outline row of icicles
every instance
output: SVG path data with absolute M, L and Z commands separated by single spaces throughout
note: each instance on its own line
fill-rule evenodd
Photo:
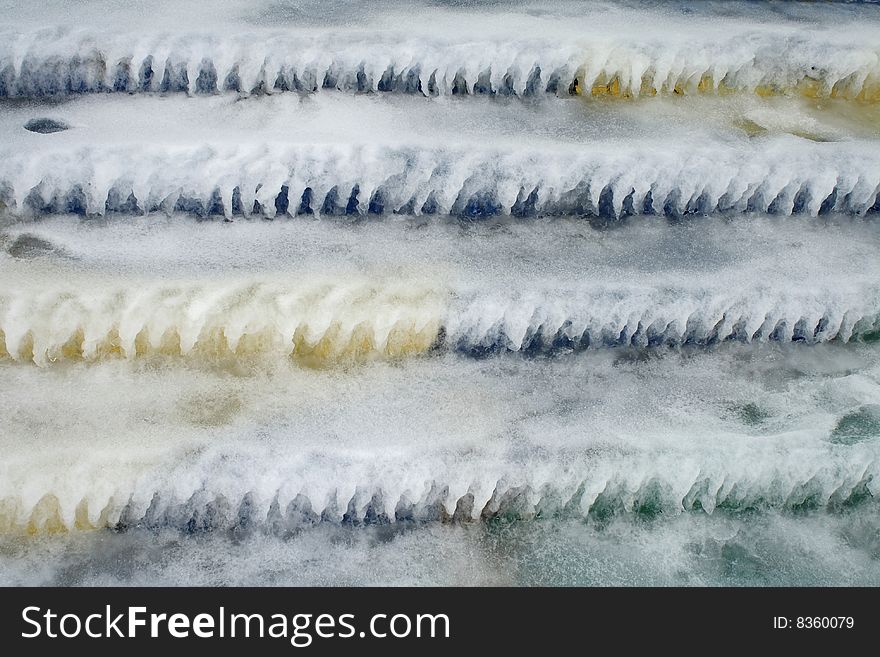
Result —
M 324 72 L 283 66 L 273 73 L 262 68 L 253 84 L 244 81 L 237 64 L 224 74 L 217 71 L 209 59 L 203 60 L 197 72 L 189 71 L 187 63 L 166 61 L 164 68 L 155 68 L 153 58 L 148 56 L 137 70 L 133 70 L 130 60 L 122 60 L 108 77 L 106 63 L 98 53 L 90 58 L 52 59 L 41 61 L 24 60 L 18 72 L 10 64 L 0 70 L 0 96 L 36 97 L 95 92 L 174 92 L 210 94 L 224 91 L 253 94 L 293 91 L 308 93 L 329 89 L 353 92 L 396 92 L 426 95 L 467 95 L 532 96 L 542 93 L 614 98 L 631 98 L 662 95 L 728 94 L 745 91 L 764 96 L 797 94 L 813 98 L 828 97 L 873 102 L 880 102 L 880 72 L 855 71 L 838 79 L 831 79 L 818 71 L 786 76 L 788 80 L 782 83 L 771 76 L 735 71 L 716 77 L 711 69 L 701 72 L 670 72 L 664 76 L 650 69 L 637 80 L 615 71 L 593 71 L 585 65 L 572 73 L 568 67 L 545 72 L 537 63 L 521 85 L 518 71 L 511 69 L 499 78 L 489 67 L 469 80 L 462 68 L 451 76 L 435 70 L 426 76 L 417 65 L 396 70 L 392 64 L 377 80 L 362 67 L 347 71 L 333 64 Z
M 300 326 L 288 340 L 272 328 L 245 334 L 229 341 L 222 327 L 203 328 L 190 346 L 182 344 L 180 331 L 166 329 L 155 341 L 146 328 L 138 332 L 133 341 L 124 344 L 115 328 L 100 337 L 87 340 L 81 328 L 48 345 L 36 342 L 32 331 L 28 331 L 11 346 L 0 329 L 0 358 L 46 366 L 61 362 L 141 358 L 159 356 L 190 359 L 220 364 L 264 358 L 290 358 L 302 365 L 315 367 L 380 359 L 400 359 L 443 349 L 477 357 L 506 352 L 529 354 L 558 354 L 589 349 L 626 347 L 651 348 L 692 346 L 707 347 L 726 342 L 789 342 L 811 344 L 823 342 L 876 341 L 880 335 L 880 317 L 867 316 L 854 319 L 845 315 L 833 323 L 826 317 L 812 321 L 802 319 L 792 324 L 786 320 L 767 317 L 759 326 L 750 326 L 744 317 L 734 323 L 723 316 L 714 326 L 699 327 L 665 321 L 643 324 L 575 329 L 568 321 L 558 327 L 541 325 L 518 336 L 508 334 L 500 320 L 490 327 L 460 326 L 452 336 L 436 321 L 418 322 L 400 321 L 380 335 L 368 320 L 346 328 L 334 321 L 317 336 L 310 336 L 309 326 Z
M 456 499 L 453 512 L 448 509 L 449 489 L 435 483 L 422 501 L 414 502 L 403 496 L 390 514 L 379 493 L 360 501 L 357 494 L 342 508 L 332 505 L 324 509 L 315 509 L 307 496 L 300 494 L 283 507 L 275 497 L 267 509 L 258 504 L 252 494 L 247 494 L 237 505 L 222 495 L 212 496 L 202 491 L 183 504 L 164 504 L 157 493 L 146 509 L 135 510 L 132 504 L 120 504 L 112 498 L 94 514 L 86 498 L 77 503 L 72 518 L 66 520 L 59 498 L 53 494 L 46 494 L 26 513 L 17 497 L 0 499 L 0 534 L 38 535 L 105 529 L 124 531 L 138 528 L 152 530 L 167 528 L 190 534 L 219 531 L 242 533 L 255 530 L 282 536 L 319 523 L 340 523 L 353 526 L 436 522 L 457 523 L 526 520 L 559 517 L 601 517 L 622 513 L 653 516 L 663 513 L 712 512 L 718 508 L 743 509 L 778 508 L 794 510 L 825 508 L 846 508 L 872 498 L 870 487 L 871 476 L 867 474 L 861 479 L 844 481 L 834 490 L 817 491 L 807 482 L 795 485 L 788 494 L 778 490 L 771 499 L 753 499 L 741 496 L 735 485 L 712 486 L 708 481 L 697 481 L 681 500 L 656 481 L 646 481 L 636 490 L 618 490 L 609 482 L 603 490 L 588 494 L 586 481 L 567 499 L 547 490 L 539 495 L 528 486 L 496 487 L 482 509 L 477 506 L 474 494 L 469 492 Z
M 95 216 L 116 213 L 130 215 L 183 213 L 201 218 L 216 217 L 226 218 L 254 216 L 273 217 L 315 215 L 324 217 L 375 215 L 448 215 L 465 219 L 505 216 L 520 218 L 547 216 L 593 217 L 603 219 L 619 219 L 636 215 L 662 215 L 674 218 L 693 215 L 758 212 L 784 216 L 803 214 L 814 216 L 834 212 L 861 216 L 880 211 L 880 183 L 859 179 L 846 186 L 840 181 L 815 190 L 807 183 L 780 186 L 768 191 L 764 185 L 752 185 L 744 192 L 712 195 L 704 189 L 685 196 L 674 187 L 665 195 L 651 188 L 638 194 L 632 187 L 626 195 L 607 185 L 596 196 L 589 185 L 583 183 L 558 195 L 551 189 L 546 195 L 540 187 L 521 187 L 509 208 L 498 199 L 493 191 L 472 191 L 462 188 L 448 206 L 433 189 L 422 202 L 414 196 L 405 203 L 393 200 L 395 195 L 381 185 L 368 195 L 356 184 L 350 188 L 333 185 L 323 197 L 307 186 L 301 193 L 285 185 L 265 203 L 255 200 L 249 208 L 238 185 L 226 197 L 218 187 L 206 198 L 185 194 L 181 188 L 164 197 L 137 198 L 134 193 L 112 187 L 104 200 L 95 198 L 90 185 L 76 185 L 65 191 L 41 183 L 29 191 L 19 203 L 11 186 L 0 183 L 0 212 L 24 215 L 69 214 Z

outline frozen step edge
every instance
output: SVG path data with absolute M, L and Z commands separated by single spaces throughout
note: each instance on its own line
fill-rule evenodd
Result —
M 271 93 L 289 91 L 308 93 L 330 89 L 351 92 L 393 91 L 427 96 L 445 94 L 479 94 L 520 96 L 581 94 L 630 98 L 666 94 L 751 92 L 764 95 L 798 93 L 813 97 L 834 97 L 880 101 L 880 43 L 855 44 L 803 34 L 746 31 L 726 39 L 664 43 L 661 35 L 646 35 L 637 43 L 604 38 L 601 42 L 521 39 L 479 41 L 467 40 L 417 39 L 382 32 L 369 37 L 353 34 L 314 36 L 258 33 L 229 37 L 195 34 L 182 36 L 130 34 L 105 34 L 59 29 L 20 33 L 8 29 L 0 38 L 0 96 L 33 98 L 91 92 Z
M 0 500 L 0 532 L 37 534 L 99 529 L 173 529 L 188 533 L 227 531 L 243 534 L 252 530 L 284 536 L 320 522 L 360 525 L 519 520 L 554 517 L 601 518 L 616 514 L 666 515 L 693 512 L 768 510 L 840 509 L 876 497 L 879 465 L 876 441 L 837 449 L 804 448 L 807 464 L 784 464 L 772 459 L 748 466 L 700 464 L 698 459 L 675 459 L 668 455 L 645 461 L 636 460 L 593 467 L 574 465 L 551 467 L 544 465 L 529 473 L 512 472 L 497 479 L 488 471 L 421 480 L 413 476 L 343 486 L 332 481 L 304 484 L 294 478 L 278 482 L 269 475 L 253 486 L 239 477 L 224 484 L 208 482 L 189 490 L 184 483 L 156 491 L 144 482 L 134 487 L 122 487 L 104 482 L 88 491 L 86 482 L 62 484 L 46 491 L 30 485 L 26 495 L 7 490 Z
M 295 285 L 261 284 L 198 286 L 178 285 L 98 288 L 7 289 L 0 292 L 0 359 L 47 367 L 67 361 L 98 361 L 162 356 L 223 365 L 241 362 L 273 364 L 291 359 L 314 367 L 377 359 L 398 359 L 436 351 L 453 351 L 476 358 L 509 351 L 528 355 L 557 354 L 600 348 L 707 347 L 726 342 L 790 342 L 811 344 L 880 338 L 880 290 L 872 282 L 844 281 L 833 289 L 783 291 L 768 283 L 742 286 L 734 290 L 664 285 L 660 280 L 656 288 L 598 285 L 573 287 L 568 291 L 457 295 L 454 291 L 405 281 L 371 285 L 318 285 L 305 281 Z
M 491 216 L 589 216 L 613 219 L 636 214 L 670 215 L 757 212 L 782 215 L 839 212 L 861 215 L 880 209 L 880 152 L 873 142 L 815 143 L 793 137 L 781 137 L 743 145 L 692 145 L 681 142 L 642 142 L 614 147 L 603 142 L 550 150 L 498 150 L 487 147 L 426 149 L 338 145 L 283 146 L 123 147 L 5 152 L 0 167 L 0 209 L 8 214 L 26 216 L 61 213 L 93 216 L 116 213 L 183 212 L 202 217 L 353 216 L 392 214 L 417 215 L 450 215 L 475 219 Z
M 55 289 L 38 291 L 6 290 L 0 293 L 0 357 L 47 366 L 61 361 L 78 360 L 92 361 L 162 355 L 220 362 L 250 358 L 277 361 L 293 358 L 306 364 L 318 365 L 378 358 L 399 358 L 426 352 L 435 345 L 447 303 L 444 289 L 406 281 L 381 284 L 302 281 L 289 286 L 260 282 L 210 286 L 162 285 L 148 284 L 135 287 L 98 290 Z
M 589 349 L 624 347 L 646 348 L 711 346 L 726 342 L 757 343 L 772 342 L 814 344 L 834 341 L 873 340 L 880 336 L 880 289 L 856 284 L 832 291 L 816 289 L 811 293 L 783 292 L 769 284 L 732 290 L 692 289 L 664 285 L 659 280 L 656 288 L 597 287 L 588 291 L 574 289 L 567 293 L 528 293 L 513 295 L 478 295 L 469 299 L 459 299 L 444 323 L 438 343 L 448 349 L 478 357 L 507 351 L 533 355 L 564 353 Z

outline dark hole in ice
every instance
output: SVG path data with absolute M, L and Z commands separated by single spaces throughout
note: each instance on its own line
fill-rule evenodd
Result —
M 282 185 L 280 192 L 275 199 L 276 216 L 282 217 L 288 213 L 289 203 L 289 185 Z
M 867 404 L 843 416 L 832 431 L 830 438 L 831 442 L 850 445 L 870 439 L 880 435 L 880 405 L 872 404 Z
M 7 248 L 7 252 L 13 257 L 18 258 L 30 258 L 48 254 L 57 253 L 58 249 L 50 242 L 39 237 L 29 234 L 22 234 L 16 238 Z
M 297 214 L 300 215 L 304 214 L 309 215 L 313 215 L 314 213 L 313 209 L 311 208 L 313 191 L 311 187 L 306 187 L 303 192 L 301 197 L 300 204 Z
M 61 121 L 48 118 L 36 118 L 28 121 L 24 126 L 26 130 L 37 133 L 46 134 L 63 131 L 69 129 L 70 126 Z

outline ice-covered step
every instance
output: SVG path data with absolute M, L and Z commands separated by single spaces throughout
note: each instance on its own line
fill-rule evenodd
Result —
M 3 438 L 5 458 L 0 468 L 0 531 L 36 533 L 103 528 L 175 529 L 192 533 L 210 531 L 265 531 L 283 535 L 317 523 L 461 522 L 510 518 L 606 516 L 621 513 L 675 515 L 684 511 L 845 509 L 876 496 L 880 462 L 880 407 L 864 402 L 877 397 L 870 355 L 862 379 L 843 370 L 827 372 L 821 356 L 803 354 L 788 364 L 783 351 L 762 366 L 740 354 L 716 354 L 707 361 L 691 358 L 682 371 L 633 396 L 628 385 L 656 370 L 658 363 L 613 363 L 603 359 L 555 360 L 524 368 L 508 361 L 475 373 L 474 362 L 445 361 L 441 366 L 379 367 L 354 372 L 354 382 L 309 371 L 294 376 L 283 370 L 268 378 L 247 376 L 231 383 L 204 373 L 158 371 L 130 379 L 114 367 L 86 371 L 86 379 L 112 395 L 83 401 L 77 413 L 96 413 L 80 425 L 87 436 L 72 431 L 54 450 L 33 450 L 33 439 L 18 436 L 34 420 L 63 431 L 70 396 L 61 396 L 51 413 L 25 402 Z M 741 384 L 726 407 L 703 407 L 702 396 L 680 399 L 682 390 L 716 389 L 710 375 Z M 7 371 L 17 399 L 36 386 L 63 389 L 66 376 L 23 376 Z M 130 385 L 149 390 L 164 386 L 165 392 L 148 400 L 125 401 L 118 389 Z M 428 398 L 409 399 L 412 378 L 433 371 Z M 264 405 L 267 388 L 295 395 L 293 406 Z M 549 426 L 540 420 L 550 409 L 568 409 Z M 477 396 L 479 407 L 463 408 L 456 401 Z M 768 370 L 775 366 L 789 377 L 781 382 Z M 341 404 L 331 393 L 344 391 L 351 404 Z M 614 371 L 618 380 L 593 387 Z M 725 371 L 712 369 L 723 363 L 740 364 Z M 623 406 L 628 416 L 607 415 Z M 465 383 L 459 376 L 468 370 L 474 376 Z
M 694 98 L 660 99 L 647 106 L 583 103 L 574 98 L 558 103 L 526 105 L 516 102 L 485 99 L 467 103 L 445 98 L 427 105 L 407 96 L 338 95 L 304 97 L 289 95 L 258 101 L 216 96 L 202 100 L 180 96 L 84 96 L 51 106 L 12 102 L 0 112 L 0 128 L 6 136 L 4 152 L 10 155 L 70 152 L 87 147 L 93 152 L 130 146 L 153 152 L 164 146 L 179 152 L 207 145 L 226 152 L 233 143 L 249 148 L 271 143 L 280 154 L 286 147 L 328 145 L 420 150 L 465 151 L 472 155 L 488 150 L 568 155 L 591 152 L 667 151 L 670 155 L 691 150 L 701 153 L 712 150 L 753 152 L 786 137 L 796 153 L 814 143 L 865 141 L 880 144 L 880 108 L 863 104 L 817 103 L 791 98 Z M 846 147 L 822 146 L 827 150 Z
M 289 92 L 312 93 L 331 90 L 355 93 L 394 92 L 430 97 L 440 95 L 490 95 L 530 97 L 550 95 L 582 95 L 590 97 L 636 98 L 670 94 L 681 95 L 747 93 L 762 95 L 798 94 L 813 98 L 830 97 L 875 102 L 880 98 L 880 57 L 877 50 L 851 48 L 827 58 L 821 43 L 814 54 L 805 54 L 801 40 L 772 41 L 762 48 L 728 57 L 737 44 L 719 44 L 715 50 L 683 49 L 679 52 L 622 52 L 626 48 L 612 46 L 597 51 L 586 44 L 573 46 L 482 44 L 476 47 L 440 46 L 416 59 L 413 50 L 432 48 L 422 41 L 376 47 L 375 43 L 349 46 L 350 52 L 336 54 L 330 45 L 308 44 L 303 52 L 285 53 L 282 43 L 264 54 L 252 51 L 249 57 L 229 61 L 206 44 L 188 43 L 183 47 L 170 44 L 140 58 L 117 46 L 118 55 L 103 55 L 90 36 L 81 39 L 91 47 L 74 47 L 75 54 L 44 54 L 31 46 L 19 60 L 6 53 L 0 69 L 0 97 L 40 98 L 92 92 L 213 94 L 227 92 L 251 95 Z M 44 33 L 36 37 L 52 41 L 57 35 Z M 246 48 L 231 44 L 233 53 Z
M 190 533 L 217 531 L 290 533 L 321 522 L 352 525 L 596 516 L 636 513 L 667 516 L 687 512 L 766 510 L 845 509 L 876 497 L 880 462 L 880 416 L 876 400 L 875 361 L 868 352 L 857 377 L 842 363 L 829 369 L 827 357 L 782 351 L 762 365 L 736 352 L 685 361 L 680 373 L 655 382 L 635 398 L 628 387 L 663 364 L 589 359 L 523 364 L 500 362 L 490 368 L 459 361 L 354 371 L 354 382 L 313 372 L 278 371 L 271 377 L 245 375 L 232 383 L 205 371 L 157 371 L 130 379 L 113 366 L 86 371 L 86 380 L 109 395 L 81 400 L 75 414 L 93 413 L 76 426 L 89 427 L 88 436 L 71 431 L 55 450 L 35 450 L 26 432 L 31 421 L 62 431 L 68 422 L 63 413 L 75 400 L 61 394 L 52 412 L 25 401 L 3 437 L 6 457 L 0 469 L 0 531 L 37 533 L 106 528 L 174 529 Z M 39 387 L 63 390 L 67 376 L 26 376 L 6 370 L 9 392 L 17 399 Z M 681 400 L 682 390 L 710 391 L 726 382 L 740 383 L 725 407 L 703 406 L 701 394 Z M 431 389 L 411 400 L 405 393 L 415 377 L 430 373 Z M 165 392 L 142 400 L 128 400 L 119 394 L 120 386 Z M 268 388 L 295 395 L 292 407 L 264 402 Z M 555 408 L 568 410 L 549 428 L 537 419 Z M 477 395 L 479 408 L 463 408 L 456 402 Z M 333 394 L 343 392 L 355 403 L 339 405 Z M 611 410 L 627 410 L 627 416 L 608 415 Z M 460 375 L 469 371 L 473 377 L 464 385 Z M 408 429 L 389 434 L 389 426 Z
M 555 3 L 551 6 L 449 7 L 366 7 L 356 4 L 334 22 L 310 6 L 286 18 L 276 6 L 229 6 L 216 18 L 203 15 L 217 11 L 201 5 L 190 11 L 170 6 L 165 15 L 187 14 L 179 23 L 158 21 L 137 9 L 95 18 L 90 29 L 71 29 L 71 16 L 49 10 L 39 26 L 26 10 L 12 11 L 0 42 L 0 96 L 35 98 L 89 92 L 271 93 L 289 91 L 397 92 L 424 95 L 536 95 L 577 93 L 621 97 L 743 92 L 763 94 L 795 93 L 875 100 L 880 97 L 880 48 L 878 12 L 822 8 L 792 18 L 760 8 L 719 11 L 696 3 L 687 12 L 661 5 L 655 8 Z M 245 21 L 234 21 L 241 14 L 249 15 Z
M 671 215 L 756 212 L 783 215 L 840 212 L 862 215 L 880 208 L 880 157 L 874 142 L 815 143 L 789 136 L 725 146 L 704 147 L 668 140 L 621 146 L 607 143 L 585 144 L 575 149 L 490 148 L 424 148 L 341 145 L 254 146 L 152 147 L 125 146 L 68 150 L 42 148 L 28 153 L 6 152 L 0 165 L 0 201 L 7 212 L 26 216 L 65 213 L 93 216 L 117 213 L 128 214 L 185 212 L 203 217 L 238 217 L 410 215 L 453 215 L 471 219 L 503 214 L 516 217 L 571 215 L 610 218 L 641 214 Z
M 166 359 L 169 364 L 265 365 L 358 362 L 450 351 L 475 357 L 497 352 L 560 353 L 618 347 L 708 346 L 729 343 L 842 343 L 876 339 L 880 300 L 877 222 L 831 215 L 815 219 L 760 216 L 672 223 L 639 217 L 612 230 L 593 228 L 583 221 L 559 219 L 491 223 L 413 222 L 405 216 L 378 222 L 275 221 L 256 226 L 249 222 L 200 222 L 184 217 L 119 217 L 107 220 L 60 217 L 10 224 L 0 234 L 0 274 L 5 282 L 0 297 L 0 347 L 5 363 L 136 362 Z
M 383 488 L 357 487 L 351 495 L 347 489 L 330 488 L 323 494 L 298 493 L 291 497 L 280 495 L 214 491 L 210 481 L 187 497 L 183 491 L 146 492 L 117 490 L 109 497 L 87 491 L 81 499 L 61 499 L 50 491 L 36 500 L 10 495 L 0 499 L 0 532 L 37 534 L 102 529 L 178 530 L 185 533 L 226 532 L 241 535 L 256 532 L 286 536 L 322 523 L 355 525 L 410 524 L 553 518 L 606 518 L 615 514 L 672 515 L 687 512 L 790 510 L 845 509 L 875 497 L 879 470 L 876 449 L 861 449 L 854 455 L 840 456 L 797 472 L 784 473 L 767 467 L 758 472 L 706 472 L 691 465 L 689 475 L 673 478 L 644 464 L 633 473 L 604 473 L 605 477 L 579 479 L 572 465 L 560 470 L 560 476 L 529 476 L 499 481 L 483 480 L 464 487 L 431 479 L 392 498 Z M 821 451 L 811 450 L 813 458 L 822 458 Z M 290 490 L 290 479 L 281 484 Z
M 701 286 L 585 284 L 564 289 L 535 290 L 528 293 L 468 293 L 420 283 L 277 281 L 257 279 L 223 284 L 141 284 L 136 287 L 95 282 L 83 288 L 55 284 L 52 289 L 17 286 L 0 292 L 0 357 L 45 367 L 70 361 L 130 360 L 154 356 L 231 366 L 237 362 L 277 363 L 292 360 L 314 366 L 387 358 L 395 359 L 444 349 L 479 356 L 498 352 L 559 353 L 606 347 L 706 346 L 733 341 L 747 343 L 876 340 L 880 332 L 880 289 L 870 284 L 850 284 L 847 289 L 779 290 L 780 284 L 751 285 L 729 290 Z
M 482 99 L 464 103 L 448 97 L 427 104 L 409 96 L 325 95 L 312 96 L 278 95 L 262 100 L 215 96 L 200 99 L 181 96 L 80 96 L 58 104 L 7 103 L 0 114 L 0 128 L 6 137 L 3 144 L 10 153 L 74 150 L 87 146 L 96 150 L 127 145 L 142 147 L 259 144 L 290 145 L 329 144 L 476 151 L 487 148 L 569 153 L 628 144 L 626 148 L 665 149 L 675 152 L 757 147 L 780 136 L 796 136 L 795 142 L 837 142 L 861 139 L 880 142 L 880 106 L 786 98 L 735 97 L 663 98 L 646 105 L 597 103 L 588 105 L 573 97 L 558 103 L 525 104 L 509 100 Z

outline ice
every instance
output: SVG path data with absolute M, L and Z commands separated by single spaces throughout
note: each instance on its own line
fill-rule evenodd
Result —
M 880 301 L 880 18 L 876 4 L 775 2 L 274 2 L 0 2 L 0 500 L 0 583 L 377 584 L 862 584 L 876 582 Z

